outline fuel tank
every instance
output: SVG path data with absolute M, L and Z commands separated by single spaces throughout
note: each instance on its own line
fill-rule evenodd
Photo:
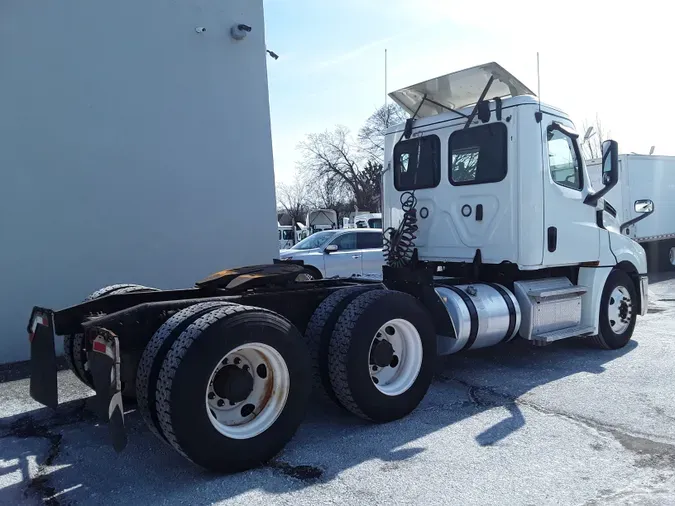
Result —
M 446 308 L 452 322 L 456 337 L 447 353 L 454 353 L 465 350 L 482 348 L 509 341 L 517 334 L 521 321 L 521 313 L 519 304 L 513 293 L 503 286 L 495 283 L 476 283 L 467 285 L 436 284 L 435 290 Z

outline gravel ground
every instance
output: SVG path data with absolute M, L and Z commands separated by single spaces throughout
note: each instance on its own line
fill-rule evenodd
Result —
M 675 280 L 662 275 L 652 281 L 650 313 L 638 321 L 633 342 L 621 351 L 610 352 L 591 349 L 581 340 L 562 341 L 545 348 L 533 348 L 522 342 L 444 359 L 439 364 L 437 378 L 422 405 L 406 420 L 379 426 L 364 423 L 317 398 L 306 421 L 285 451 L 266 467 L 233 476 L 217 476 L 197 469 L 152 435 L 135 412 L 128 413 L 129 444 L 125 452 L 116 455 L 108 443 L 107 427 L 99 425 L 88 408 L 88 393 L 67 370 L 59 372 L 61 403 L 57 414 L 41 408 L 28 397 L 28 382 L 19 371 L 0 375 L 0 457 L 0 504 L 226 504 L 267 505 L 366 504 L 557 505 L 561 504 L 662 505 L 675 504 L 675 342 Z

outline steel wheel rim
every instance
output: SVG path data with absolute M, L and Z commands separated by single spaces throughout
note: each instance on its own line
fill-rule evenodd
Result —
M 675 247 L 671 247 L 669 250 L 669 259 L 671 266 L 675 266 Z
M 205 402 L 207 414 L 213 427 L 222 434 L 233 439 L 250 439 L 264 432 L 271 427 L 281 414 L 286 404 L 290 388 L 290 375 L 285 360 L 275 348 L 262 343 L 248 343 L 234 349 L 221 359 L 210 375 L 206 390 Z M 250 393 L 243 399 L 230 400 L 223 396 L 224 392 L 220 387 L 223 374 L 233 371 L 232 367 L 236 367 L 241 371 L 248 373 L 253 379 Z M 236 375 L 241 378 L 244 374 L 235 371 Z
M 632 301 L 629 291 L 623 286 L 616 286 L 610 295 L 608 303 L 608 316 L 610 327 L 615 334 L 621 334 L 627 330 L 632 320 Z
M 401 395 L 411 388 L 418 376 L 421 369 L 423 357 L 423 350 L 422 341 L 418 331 L 412 323 L 403 319 L 393 319 L 382 325 L 371 341 L 368 364 L 370 371 L 371 380 L 376 388 L 382 393 L 389 396 Z M 383 340 L 391 345 L 393 355 L 389 365 L 383 365 L 382 356 L 378 356 L 377 348 L 382 345 Z M 384 345 L 386 349 L 389 345 Z M 385 356 L 389 354 L 379 354 Z

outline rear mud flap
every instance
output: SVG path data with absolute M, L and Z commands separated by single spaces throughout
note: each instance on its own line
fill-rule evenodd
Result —
M 53 320 L 53 314 L 51 310 L 35 307 L 32 312 L 28 326 L 29 341 L 31 350 L 30 377 L 30 396 L 36 401 L 48 407 L 55 409 L 58 404 L 57 373 L 57 366 L 54 341 Z
M 94 328 L 89 331 L 93 337 L 91 349 L 89 353 L 89 367 L 96 393 L 96 410 L 101 419 L 108 422 L 109 429 L 115 451 L 121 451 L 126 447 L 127 439 L 124 424 L 124 415 L 121 391 L 119 342 L 117 336 L 111 331 L 101 328 Z

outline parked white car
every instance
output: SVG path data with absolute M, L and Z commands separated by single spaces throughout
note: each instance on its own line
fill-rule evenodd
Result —
M 318 232 L 301 241 L 291 248 L 280 251 L 280 260 L 303 260 L 306 265 L 314 267 L 321 277 L 346 276 L 380 273 L 384 262 L 382 229 L 342 229 L 340 230 L 330 230 Z

